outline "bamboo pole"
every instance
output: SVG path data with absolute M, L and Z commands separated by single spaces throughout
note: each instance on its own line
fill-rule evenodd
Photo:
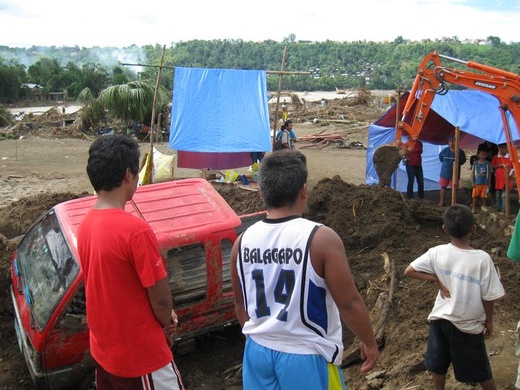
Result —
M 510 169 L 509 165 L 505 164 L 504 168 L 505 174 L 505 202 L 504 209 L 506 218 L 507 217 L 509 217 L 510 213 L 510 179 L 511 181 L 510 174 Z
M 399 106 L 401 94 L 402 91 L 401 91 L 399 87 L 396 91 L 397 95 L 396 107 L 395 114 L 396 112 L 395 126 L 396 134 L 398 130 L 399 120 Z M 394 190 L 397 190 L 397 169 L 396 169 L 393 174 L 394 178 Z
M 285 45 L 282 59 L 281 68 L 279 75 L 279 79 L 277 93 L 277 97 L 274 115 L 273 124 L 273 135 L 271 140 L 272 144 L 272 150 L 274 150 L 274 146 L 277 129 L 278 118 L 278 114 L 280 98 L 282 83 L 284 72 L 285 64 L 287 49 L 287 45 Z
M 455 126 L 454 140 L 455 158 L 453 166 L 452 177 L 452 188 L 451 205 L 457 204 L 457 191 L 459 184 L 459 155 L 460 153 L 459 146 L 460 128 Z
M 164 62 L 164 58 L 166 47 L 164 44 L 163 48 L 160 67 L 158 71 L 154 94 L 152 106 L 152 111 L 150 129 L 150 134 L 149 132 L 150 140 L 150 149 L 148 153 L 147 159 L 146 172 L 145 176 L 148 178 L 146 184 L 150 184 L 154 182 L 153 173 L 154 166 L 153 161 L 153 151 L 154 139 L 155 117 L 155 112 L 156 108 L 157 96 L 159 85 L 162 68 Z
M 163 47 L 160 65 L 158 70 L 155 88 L 154 90 L 154 94 L 152 108 L 151 126 L 150 132 L 151 130 L 150 139 L 150 145 L 152 149 L 153 147 L 153 140 L 154 132 L 156 126 L 155 115 L 157 100 L 158 91 L 160 84 L 160 80 L 164 63 L 164 59 L 165 55 L 166 45 L 163 45 Z

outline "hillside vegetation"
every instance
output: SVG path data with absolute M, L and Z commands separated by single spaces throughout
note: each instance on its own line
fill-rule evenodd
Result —
M 255 42 L 236 40 L 217 40 L 207 41 L 197 40 L 175 43 L 166 48 L 161 81 L 161 85 L 170 91 L 173 87 L 173 73 L 175 67 L 194 67 L 257 70 L 268 70 L 268 88 L 271 92 L 277 89 L 284 50 L 286 48 L 284 70 L 292 73 L 283 76 L 283 89 L 297 91 L 332 91 L 336 89 L 363 88 L 375 90 L 404 89 L 410 88 L 420 61 L 427 53 L 436 50 L 445 55 L 465 61 L 477 62 L 517 73 L 520 62 L 520 43 L 504 43 L 497 37 L 488 37 L 485 41 L 461 42 L 456 38 L 411 42 L 401 37 L 396 38 L 393 42 L 318 42 L 298 41 L 293 37 L 288 37 L 284 42 L 269 41 Z M 74 100 L 86 86 L 96 95 L 105 88 L 137 80 L 151 80 L 155 81 L 163 47 L 156 45 L 117 47 L 45 47 L 15 48 L 0 46 L 0 105 L 30 97 L 30 90 L 21 87 L 26 83 L 37 84 L 43 88 L 43 92 L 65 92 L 68 99 Z

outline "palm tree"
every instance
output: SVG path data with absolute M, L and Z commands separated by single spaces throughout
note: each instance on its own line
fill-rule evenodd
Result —
M 96 129 L 98 124 L 105 119 L 105 111 L 103 106 L 93 95 L 89 88 L 84 88 L 80 93 L 77 100 L 83 106 L 78 120 L 79 120 L 81 128 L 86 129 Z
M 111 117 L 128 122 L 134 121 L 147 122 L 151 122 L 152 109 L 155 87 L 154 82 L 139 80 L 130 82 L 126 84 L 112 86 L 105 89 L 101 92 L 98 99 L 107 110 Z M 165 106 L 169 99 L 169 94 L 164 87 L 160 86 L 157 92 L 157 107 L 161 108 Z

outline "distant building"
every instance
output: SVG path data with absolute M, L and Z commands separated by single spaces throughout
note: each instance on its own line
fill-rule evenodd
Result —
M 43 101 L 41 100 L 55 101 L 59 101 L 66 100 L 67 96 L 66 91 L 60 92 L 53 92 L 43 93 L 43 87 L 40 85 L 32 83 L 23 83 L 22 88 L 27 88 L 30 92 L 28 95 L 30 100 Z

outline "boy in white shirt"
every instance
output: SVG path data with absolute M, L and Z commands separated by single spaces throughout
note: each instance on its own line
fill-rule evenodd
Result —
M 470 238 L 476 227 L 471 209 L 465 205 L 456 204 L 446 209 L 443 219 L 443 231 L 451 236 L 451 242 L 431 248 L 411 263 L 404 272 L 405 276 L 436 283 L 439 287 L 434 306 L 428 317 L 429 325 L 429 332 L 425 363 L 426 367 L 432 374 L 435 390 L 445 390 L 446 375 L 449 365 L 453 365 L 455 377 L 459 382 L 470 383 L 479 383 L 484 390 L 497 390 L 486 351 L 484 339 L 491 337 L 493 330 L 492 324 L 494 303 L 504 297 L 505 293 L 491 258 L 486 252 L 470 247 Z

